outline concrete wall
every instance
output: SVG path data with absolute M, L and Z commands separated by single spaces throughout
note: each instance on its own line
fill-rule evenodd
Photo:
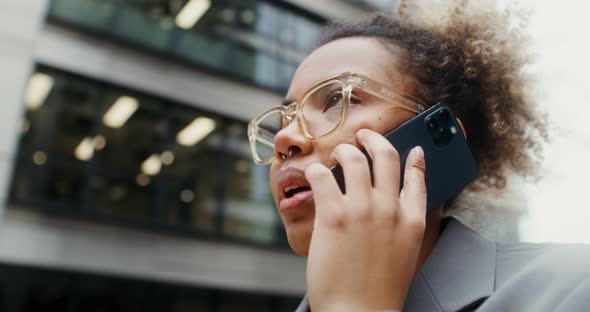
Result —
M 18 135 L 23 112 L 23 91 L 26 86 L 29 75 L 32 69 L 36 46 L 45 15 L 47 4 L 46 0 L 5 0 L 0 2 L 0 142 L 0 202 L 5 203 L 11 175 L 16 142 Z M 0 216 L 3 210 L 4 205 L 0 205 Z
M 241 245 L 154 233 L 115 226 L 65 219 L 18 209 L 9 209 L 5 214 L 0 229 L 0 261 L 53 268 L 66 268 L 70 270 L 103 273 L 154 280 L 161 280 L 194 285 L 279 294 L 303 295 L 305 287 L 305 259 L 283 250 L 268 250 Z

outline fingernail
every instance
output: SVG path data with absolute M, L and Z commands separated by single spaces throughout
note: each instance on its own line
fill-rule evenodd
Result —
M 420 160 L 420 161 L 424 160 L 424 154 L 423 149 L 419 146 L 417 146 L 412 149 L 410 154 L 414 157 L 417 159 L 415 160 Z

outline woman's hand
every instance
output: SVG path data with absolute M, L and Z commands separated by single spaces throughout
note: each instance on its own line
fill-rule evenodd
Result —
M 407 159 L 403 187 L 400 193 L 400 162 L 398 152 L 384 137 L 373 131 L 364 129 L 357 132 L 357 139 L 373 160 L 373 186 L 367 159 L 363 153 L 353 145 L 342 144 L 335 149 L 332 156 L 342 166 L 345 178 L 346 194 L 342 194 L 330 170 L 321 164 L 314 164 L 308 167 L 305 173 L 313 191 L 316 213 L 307 266 L 307 288 L 309 301 L 313 311 L 373 311 L 402 308 L 408 289 L 415 273 L 426 222 L 426 188 L 424 179 L 425 165 L 422 148 L 413 148 Z

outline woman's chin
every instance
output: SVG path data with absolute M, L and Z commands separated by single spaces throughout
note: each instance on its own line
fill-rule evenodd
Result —
M 308 218 L 301 220 L 296 220 L 285 225 L 288 241 L 291 248 L 294 252 L 302 256 L 307 256 L 308 254 L 310 244 L 313 230 L 313 218 Z

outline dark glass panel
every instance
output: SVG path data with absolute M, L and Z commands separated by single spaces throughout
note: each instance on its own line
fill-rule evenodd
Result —
M 50 16 L 55 19 L 119 39 L 180 60 L 205 67 L 216 72 L 240 78 L 261 86 L 274 89 L 287 89 L 289 82 L 280 72 L 279 63 L 298 64 L 312 48 L 321 24 L 320 19 L 301 14 L 271 1 L 249 0 L 230 0 L 212 1 L 201 17 L 194 21 L 194 25 L 184 25 L 176 19 L 190 0 L 125 0 L 121 1 L 107 0 L 51 0 Z
M 169 119 L 170 133 L 169 143 L 161 154 L 163 164 L 161 177 L 162 181 L 163 213 L 164 221 L 169 224 L 193 228 L 198 230 L 211 231 L 215 229 L 219 206 L 219 186 L 222 182 L 220 163 L 223 157 L 224 125 L 223 120 L 208 114 L 200 113 L 181 108 L 170 109 Z M 187 136 L 183 139 L 179 137 L 192 131 L 193 134 Z M 194 140 L 200 136 L 200 140 Z
M 33 163 L 31 159 L 24 158 L 18 160 L 16 165 L 13 186 L 13 196 L 17 199 L 29 203 L 34 203 L 44 208 L 58 208 L 68 210 L 77 210 L 82 207 L 84 186 L 86 182 L 84 172 L 87 169 L 79 164 L 73 164 L 69 165 L 65 164 L 38 165 Z
M 82 204 L 82 193 L 85 183 L 84 176 L 88 169 L 87 163 L 79 159 L 75 153 L 83 139 L 93 137 L 94 127 L 100 101 L 99 87 L 96 83 L 83 79 L 70 79 L 65 75 L 51 71 L 39 71 L 34 73 L 26 95 L 45 94 L 47 96 L 39 96 L 33 105 L 28 102 L 22 129 L 16 167 L 14 195 L 19 199 L 29 201 L 39 200 L 63 206 L 79 208 Z M 44 77 L 44 83 L 34 82 L 40 76 Z M 47 92 L 41 92 L 45 88 Z
M 122 279 L 98 276 L 85 276 L 81 275 L 76 280 L 75 286 L 76 306 L 76 311 L 95 312 L 136 312 L 145 311 L 145 293 L 146 291 L 144 283 Z
M 159 306 L 157 311 L 178 312 L 210 311 L 214 310 L 211 299 L 210 290 L 185 287 L 160 287 L 158 292 L 156 294 L 160 300 Z
M 27 269 L 29 268 L 0 265 L 0 292 L 6 296 L 0 303 L 0 311 L 12 312 L 41 311 L 56 312 L 67 311 L 71 303 L 69 297 L 71 277 L 66 274 L 57 274 L 50 271 Z
M 99 136 L 103 138 L 103 146 L 97 146 L 95 161 L 96 170 L 91 180 L 91 197 L 93 201 L 92 206 L 100 212 L 119 217 L 142 220 L 147 220 L 153 208 L 153 201 L 156 189 L 151 182 L 152 178 L 146 174 L 142 174 L 142 164 L 152 155 L 157 153 L 166 136 L 165 104 L 157 100 L 116 90 L 112 90 L 105 95 L 105 117 L 99 118 L 100 128 Z M 121 125 L 115 124 L 115 128 L 108 120 L 109 110 L 113 110 L 117 107 L 132 106 L 137 107 L 125 122 Z
M 229 51 L 231 50 L 231 46 L 228 42 L 219 40 L 209 35 L 196 32 L 187 32 L 180 35 L 178 45 L 176 52 L 180 57 L 195 63 L 205 65 L 215 70 L 221 70 L 225 69 Z
M 278 300 L 280 305 L 279 310 L 276 312 L 290 312 L 295 311 L 301 302 L 302 298 L 282 298 Z
M 164 50 L 168 48 L 173 34 L 174 26 L 174 19 L 164 10 L 165 6 L 155 6 L 152 1 L 140 0 L 130 0 L 126 1 L 121 1 L 116 9 L 125 13 L 118 16 L 113 26 L 113 31 L 124 39 L 144 45 L 157 50 Z
M 219 312 L 261 312 L 270 311 L 271 305 L 271 298 L 264 296 L 258 296 L 249 294 L 230 292 L 221 292 L 219 300 L 220 301 Z
M 293 311 L 299 302 L 299 298 L 264 294 L 221 290 L 219 289 L 153 281 L 142 281 L 128 277 L 105 275 L 14 265 L 0 264 L 0 312 L 25 312 L 38 311 L 61 312 L 152 312 L 156 311 L 179 312 L 213 312 L 254 311 L 258 312 Z
M 116 12 L 115 8 L 116 1 L 112 0 L 57 0 L 52 2 L 50 9 L 50 14 L 65 21 L 100 30 L 104 30 L 108 29 L 108 24 L 112 17 Z

